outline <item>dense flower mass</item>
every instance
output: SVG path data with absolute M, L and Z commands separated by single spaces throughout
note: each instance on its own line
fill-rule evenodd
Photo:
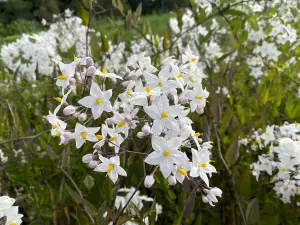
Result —
M 60 103 L 52 114 L 51 111 L 46 118 L 52 126 L 51 134 L 60 138 L 60 143 L 65 144 L 74 139 L 76 143 L 76 149 L 88 142 L 94 142 L 94 153 L 83 156 L 83 162 L 88 164 L 94 171 L 106 173 L 111 180 L 115 183 L 120 176 L 129 176 L 121 164 L 120 159 L 124 153 L 132 153 L 126 147 L 132 139 L 134 143 L 134 134 L 139 138 L 148 138 L 151 142 L 151 149 L 140 153 L 137 148 L 135 154 L 147 155 L 144 159 L 145 163 L 153 166 L 150 173 L 152 177 L 158 167 L 166 180 L 167 178 L 172 186 L 177 182 L 182 183 L 185 178 L 193 181 L 199 177 L 203 182 L 199 185 L 206 188 L 209 193 L 210 187 L 209 179 L 216 170 L 211 161 L 211 142 L 201 143 L 200 134 L 192 128 L 193 121 L 188 117 L 193 113 L 203 113 L 209 93 L 202 85 L 202 74 L 197 65 L 198 57 L 188 49 L 182 56 L 180 61 L 171 57 L 163 61 L 161 70 L 151 65 L 151 59 L 144 53 L 130 57 L 123 71 L 118 75 L 102 70 L 100 78 L 96 72 L 101 70 L 96 68 L 91 58 L 85 58 L 77 59 L 69 64 L 60 63 L 62 75 L 57 78 L 57 86 L 62 87 L 63 96 L 59 97 Z M 78 101 L 78 105 L 68 105 L 72 88 L 75 84 L 79 85 L 88 84 L 85 96 Z M 69 125 L 72 119 L 78 120 L 74 129 Z M 57 116 L 62 106 L 66 107 L 62 110 L 65 117 Z M 208 193 L 208 198 L 216 202 L 216 198 L 209 197 L 213 195 Z M 154 183 L 153 179 L 151 184 L 145 181 L 145 185 L 149 187 Z M 110 89 L 109 82 L 113 82 L 114 86 Z M 216 196 L 221 196 L 222 191 L 218 191 Z M 69 77 L 76 80 L 70 83 Z M 69 91 L 65 91 L 66 87 Z
M 252 164 L 251 167 L 252 174 L 256 177 L 257 180 L 262 177 L 268 175 L 271 177 L 271 182 L 274 183 L 274 190 L 281 200 L 286 203 L 291 202 L 292 197 L 299 195 L 300 181 L 300 175 L 299 171 L 300 161 L 300 137 L 299 139 L 300 125 L 297 123 L 286 123 L 282 126 L 267 126 L 265 133 L 259 130 L 260 131 L 255 131 L 249 139 L 241 139 L 239 142 L 249 148 L 249 152 L 256 151 L 258 152 L 258 161 Z
M 1 196 L 0 199 L 0 218 L 1 224 L 6 225 L 20 225 L 22 222 L 21 218 L 24 216 L 22 214 L 18 214 L 18 206 L 13 206 L 14 202 L 15 204 L 15 199 L 7 197 L 8 196 Z

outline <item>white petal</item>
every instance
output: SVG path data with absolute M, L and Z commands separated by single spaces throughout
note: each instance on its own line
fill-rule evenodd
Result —
M 93 82 L 90 89 L 90 95 L 100 97 L 104 96 L 103 95 L 103 94 L 99 86 L 94 82 Z M 100 95 L 102 96 L 99 96 Z
M 116 170 L 114 168 L 112 171 L 108 173 L 108 175 L 113 182 L 114 184 L 116 182 L 118 178 L 118 174 Z
M 166 127 L 172 130 L 179 131 L 180 131 L 179 128 L 179 126 L 176 119 L 169 117 L 167 118 L 162 120 L 162 121 L 165 126 Z
M 102 114 L 103 113 L 103 109 L 101 105 L 93 105 L 91 108 L 92 114 L 94 119 L 98 119 Z
M 152 133 L 155 134 L 159 135 L 163 130 L 164 129 L 164 125 L 161 120 L 154 120 L 151 130 Z
M 153 151 L 155 152 L 150 153 L 150 155 L 148 155 L 144 161 L 148 164 L 152 165 L 156 165 L 160 164 L 160 163 L 162 159 L 161 156 L 162 158 L 161 154 L 157 153 L 159 152 Z
M 91 96 L 86 96 L 88 97 L 85 97 L 79 100 L 78 103 L 88 108 L 91 108 L 93 104 L 94 104 L 96 100 L 95 98 Z

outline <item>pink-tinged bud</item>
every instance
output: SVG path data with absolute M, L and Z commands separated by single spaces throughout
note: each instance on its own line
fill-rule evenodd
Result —
M 94 63 L 92 58 L 88 58 L 86 61 L 86 68 L 87 68 L 93 65 Z
M 75 85 L 76 83 L 76 79 L 74 78 L 70 78 L 69 81 L 69 85 Z
M 87 117 L 86 113 L 82 113 L 78 116 L 78 120 L 81 122 L 85 121 L 87 118 Z
M 107 125 L 116 124 L 117 122 L 117 120 L 112 117 L 111 118 L 107 118 L 106 121 Z
M 171 176 L 171 174 L 168 178 L 168 184 L 171 186 L 175 186 L 177 182 L 175 176 Z
M 89 162 L 88 166 L 91 168 L 96 168 L 98 166 L 98 162 L 93 160 L 94 161 Z
M 202 197 L 202 201 L 205 203 L 208 203 L 208 198 L 207 197 L 203 195 Z
M 65 131 L 63 134 L 65 141 L 65 143 L 68 143 L 72 138 L 73 140 L 73 133 L 69 131 Z
M 151 132 L 151 128 L 148 124 L 147 122 L 142 128 L 142 131 L 145 136 L 149 135 Z
M 96 69 L 94 66 L 92 66 L 88 67 L 88 69 L 86 71 L 86 75 L 87 77 L 91 77 L 95 75 Z
M 138 132 L 137 135 L 137 137 L 141 139 L 145 137 L 145 136 L 143 132 Z
M 82 157 L 82 162 L 85 163 L 90 163 L 93 159 L 93 154 L 87 154 Z
M 74 106 L 70 105 L 66 107 L 65 107 L 63 111 L 63 114 L 66 115 L 71 115 L 75 113 L 76 109 Z
M 184 105 L 187 104 L 188 100 L 188 98 L 184 96 L 181 96 L 179 99 L 179 103 Z
M 147 175 L 145 178 L 144 182 L 144 186 L 147 188 L 149 188 L 154 184 L 155 180 L 153 176 L 154 175 Z
M 76 117 L 77 119 L 79 115 L 79 112 L 75 112 L 72 116 L 75 120 Z

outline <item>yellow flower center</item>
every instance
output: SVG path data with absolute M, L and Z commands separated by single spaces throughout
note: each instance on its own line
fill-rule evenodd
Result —
M 83 140 L 84 139 L 85 140 L 87 136 L 87 133 L 85 132 L 81 132 L 81 136 Z
M 66 76 L 63 75 L 56 77 L 60 80 L 66 80 L 68 78 Z
M 161 115 L 162 118 L 167 118 L 168 117 L 168 113 L 166 112 L 162 112 Z
M 285 172 L 286 170 L 286 168 L 282 168 L 284 167 L 280 168 L 279 169 L 279 170 Z
M 74 55 L 74 61 L 78 59 L 79 58 Z
M 132 91 L 131 90 L 127 90 L 127 92 L 126 92 L 128 96 L 132 97 Z
M 57 125 L 52 125 L 52 129 L 56 129 L 57 127 Z
M 194 135 L 195 137 L 199 137 L 201 134 L 198 132 L 197 131 Z
M 189 80 L 190 82 L 194 83 L 195 82 L 195 78 L 194 77 L 190 77 Z
M 296 187 L 295 192 L 297 195 L 299 193 L 299 189 L 300 188 Z
M 111 142 L 117 140 L 117 138 L 115 137 L 112 137 L 109 139 Z
M 57 136 L 61 136 L 63 134 L 61 132 L 57 132 Z
M 151 90 L 150 86 L 146 86 L 145 89 L 146 89 L 146 93 L 149 94 L 150 94 Z
M 198 58 L 193 58 L 195 57 L 191 58 L 191 62 L 195 62 L 197 59 Z
M 98 140 L 102 140 L 103 138 L 103 136 L 101 135 L 96 135 L 96 137 Z
M 295 124 L 295 128 L 298 128 L 299 125 L 296 121 Z
M 103 74 L 107 74 L 107 72 L 108 72 L 106 68 L 103 68 L 102 71 Z
M 164 151 L 163 155 L 166 157 L 170 156 L 172 154 L 168 151 Z
M 55 99 L 55 100 L 61 103 L 62 102 L 62 98 L 58 97 L 56 98 Z
M 120 128 L 124 126 L 125 125 L 125 121 L 123 121 L 125 120 L 121 121 L 117 124 L 117 128 Z
M 10 222 L 9 225 L 17 225 L 17 223 L 15 222 Z
M 109 164 L 109 166 L 107 168 L 108 173 L 112 172 L 112 171 L 114 167 L 114 165 L 113 164 Z
M 178 78 L 182 78 L 182 74 L 178 74 L 177 77 Z
M 102 99 L 98 98 L 96 99 L 96 103 L 100 105 L 101 103 L 102 105 Z
M 187 173 L 188 172 L 184 169 L 182 168 L 179 168 L 178 171 L 179 173 L 185 176 Z
M 161 82 L 158 82 L 158 86 L 161 87 L 163 87 L 163 82 L 159 81 Z
M 202 98 L 202 96 L 198 95 L 196 97 L 197 100 L 201 100 Z
M 208 167 L 207 166 L 207 164 L 205 163 L 201 163 L 200 162 L 199 167 L 204 168 Z
M 267 166 L 268 165 L 270 164 L 267 162 L 262 163 Z

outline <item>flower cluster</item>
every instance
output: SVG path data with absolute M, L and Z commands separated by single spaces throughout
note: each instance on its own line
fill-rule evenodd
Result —
M 21 218 L 24 216 L 22 214 L 18 214 L 18 206 L 13 206 L 14 202 L 15 204 L 15 199 L 10 198 L 6 196 L 1 196 L 0 199 L 0 220 L 1 224 L 6 225 L 20 225 L 22 222 Z
M 172 57 L 168 57 L 161 62 L 162 66 L 160 70 L 151 64 L 151 59 L 143 53 L 131 56 L 126 64 L 125 70 L 118 75 L 110 72 L 105 68 L 97 68 L 91 58 L 80 58 L 69 64 L 60 63 L 61 75 L 57 77 L 56 85 L 62 88 L 63 96 L 56 98 L 60 103 L 52 114 L 51 111 L 46 118 L 52 126 L 51 134 L 60 138 L 61 145 L 74 140 L 78 149 L 88 142 L 94 142 L 94 152 L 82 157 L 83 162 L 88 164 L 94 171 L 106 173 L 115 184 L 119 176 L 127 176 L 127 172 L 121 167 L 120 158 L 124 153 L 131 153 L 126 146 L 133 140 L 135 135 L 139 138 L 148 138 L 151 143 L 151 150 L 133 152 L 133 153 L 145 155 L 144 162 L 152 166 L 150 177 L 159 169 L 172 186 L 177 182 L 182 183 L 184 179 L 190 179 L 209 192 L 209 177 L 217 171 L 211 163 L 210 156 L 211 142 L 202 142 L 199 132 L 195 131 L 192 126 L 193 122 L 189 117 L 192 113 L 203 113 L 209 93 L 202 85 L 203 76 L 197 65 L 198 57 L 188 50 L 181 56 L 181 60 L 177 60 Z M 84 92 L 85 97 L 79 99 L 78 104 L 74 106 L 67 103 L 68 98 L 71 94 L 74 85 L 83 86 L 89 93 Z M 68 127 L 71 122 L 72 118 L 78 120 L 74 129 Z M 63 110 L 64 117 L 59 117 L 57 113 L 65 106 Z M 144 182 L 149 188 L 153 183 L 149 186 L 148 176 Z M 110 82 L 113 82 L 113 88 L 109 88 Z M 76 80 L 75 71 L 79 72 Z M 96 126 L 89 126 L 96 123 Z
M 247 139 L 241 139 L 240 143 L 250 148 L 249 151 L 260 151 L 258 157 L 258 161 L 251 165 L 252 174 L 256 177 L 257 181 L 261 176 L 268 174 L 271 178 L 271 182 L 274 183 L 274 190 L 284 203 L 291 202 L 291 197 L 299 195 L 300 181 L 300 175 L 299 171 L 300 165 L 300 138 L 299 134 L 300 130 L 300 125 L 297 123 L 290 124 L 286 123 L 282 126 L 267 126 L 266 131 L 262 132 L 261 130 L 255 131 L 251 137 Z

